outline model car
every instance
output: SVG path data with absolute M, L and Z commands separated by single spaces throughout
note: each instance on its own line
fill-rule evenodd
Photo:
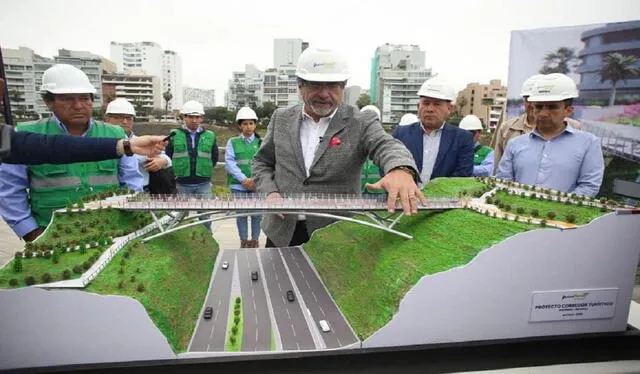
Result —
M 293 291 L 292 290 L 288 290 L 286 293 L 287 300 L 290 302 L 296 301 L 295 300 L 295 295 Z

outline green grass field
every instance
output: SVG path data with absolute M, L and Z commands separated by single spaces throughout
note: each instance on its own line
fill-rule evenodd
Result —
M 20 273 L 13 272 L 13 260 L 0 270 L 0 288 L 16 288 L 26 286 L 24 279 L 28 276 L 33 276 L 37 283 L 43 283 L 42 276 L 47 271 L 51 276 L 50 282 L 63 280 L 62 273 L 64 270 L 68 270 L 72 273 L 70 279 L 74 279 L 80 277 L 82 273 L 74 273 L 72 270 L 75 265 L 82 265 L 91 256 L 95 254 L 101 254 L 105 247 L 90 248 L 84 254 L 79 251 L 74 251 L 60 254 L 59 264 L 54 264 L 51 258 L 38 257 L 34 258 L 22 259 L 23 269 Z M 9 285 L 9 281 L 14 277 L 19 283 L 15 286 Z
M 471 195 L 473 192 L 480 191 L 485 187 L 484 183 L 478 181 L 473 178 L 437 178 L 432 180 L 422 189 L 426 197 L 458 197 L 458 192 L 465 190 Z
M 45 242 L 54 245 L 59 242 L 80 241 L 85 240 L 89 237 L 97 237 L 110 236 L 115 232 L 124 230 L 128 233 L 151 222 L 151 218 L 147 212 L 129 212 L 116 209 L 103 209 L 97 210 L 66 213 L 55 213 L 54 219 L 46 233 L 37 239 L 35 243 L 40 243 Z
M 517 214 L 516 209 L 521 206 L 526 211 L 520 216 L 529 216 L 532 209 L 538 209 L 540 218 L 546 218 L 547 212 L 553 211 L 557 214 L 554 220 L 562 221 L 566 220 L 567 215 L 573 214 L 576 218 L 575 224 L 581 225 L 589 222 L 595 218 L 604 214 L 599 208 L 583 206 L 578 206 L 575 204 L 568 205 L 560 202 L 519 197 L 514 195 L 509 195 L 505 192 L 499 191 L 495 194 L 494 202 L 497 197 L 502 203 L 511 205 L 511 209 L 510 213 Z
M 218 251 L 218 245 L 206 229 L 198 225 L 153 240 L 147 243 L 133 242 L 121 250 L 108 267 L 87 287 L 86 291 L 109 295 L 123 295 L 133 297 L 141 302 L 160 331 L 166 336 L 174 351 L 181 352 L 186 350 L 208 288 L 211 274 Z M 124 273 L 119 274 L 121 260 L 125 260 Z M 136 289 L 141 283 L 144 287 L 144 291 L 140 292 Z M 127 248 L 132 248 L 127 259 L 125 253 Z M 118 287 L 122 281 L 122 288 Z
M 361 339 L 365 339 L 389 322 L 405 294 L 424 275 L 433 274 L 466 264 L 474 258 L 480 251 L 509 237 L 535 227 L 526 224 L 489 218 L 474 212 L 460 209 L 443 212 L 427 212 L 405 218 L 394 228 L 414 235 L 414 240 L 408 240 L 374 229 L 347 222 L 341 222 L 315 233 L 311 241 L 303 246 L 340 308 Z

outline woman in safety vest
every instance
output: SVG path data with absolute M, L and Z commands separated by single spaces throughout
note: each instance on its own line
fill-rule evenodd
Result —
M 243 107 L 238 112 L 236 116 L 236 122 L 241 132 L 239 136 L 232 138 L 227 142 L 225 154 L 225 168 L 227 172 L 227 182 L 232 192 L 236 198 L 251 198 L 251 194 L 255 194 L 256 186 L 252 177 L 251 163 L 261 144 L 261 139 L 255 131 L 257 119 L 255 111 L 248 107 Z M 260 231 L 261 215 L 251 216 L 251 239 L 249 239 L 248 226 L 248 217 L 237 217 L 236 220 L 241 243 L 241 248 L 258 248 Z

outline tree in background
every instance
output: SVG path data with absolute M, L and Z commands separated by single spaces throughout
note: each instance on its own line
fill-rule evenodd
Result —
M 603 84 L 606 81 L 611 81 L 612 85 L 608 106 L 612 106 L 615 105 L 616 91 L 616 86 L 619 81 L 626 82 L 627 78 L 637 77 L 640 73 L 640 68 L 634 67 L 638 60 L 635 56 L 626 56 L 619 53 L 610 53 L 602 59 L 604 63 L 599 72 L 600 80 Z
M 233 123 L 235 119 L 235 113 L 222 106 L 218 106 L 213 108 L 205 109 L 205 113 L 204 117 L 206 122 L 211 122 L 215 121 L 217 123 Z
M 466 97 L 462 96 L 457 96 L 452 112 L 449 115 L 447 122 L 454 125 L 458 125 L 463 117 L 463 113 L 464 109 L 468 103 Z
M 277 108 L 276 104 L 270 101 L 265 101 L 262 106 L 256 109 L 256 113 L 259 119 L 260 120 L 258 121 L 267 119 L 267 123 L 269 122 L 268 121 L 271 117 L 273 113 Z
M 559 47 L 556 51 L 547 53 L 544 58 L 543 66 L 540 68 L 539 73 L 542 74 L 558 73 L 567 74 L 573 69 L 578 62 L 578 60 L 575 49 L 566 47 Z
M 371 104 L 371 100 L 369 95 L 365 93 L 362 93 L 359 97 L 356 102 L 356 106 L 360 109 L 365 106 Z
M 172 100 L 173 96 L 170 89 L 167 90 L 167 91 L 163 93 L 163 98 L 165 101 L 165 113 L 168 113 L 168 110 L 169 102 Z

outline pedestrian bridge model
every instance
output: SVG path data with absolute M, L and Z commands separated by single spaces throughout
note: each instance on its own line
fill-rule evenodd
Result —
M 321 217 L 351 222 L 383 230 L 408 239 L 412 239 L 411 235 L 398 231 L 393 228 L 403 215 L 399 201 L 395 212 L 387 213 L 387 195 L 381 195 L 302 194 L 285 195 L 279 199 L 266 199 L 265 195 L 255 194 L 238 196 L 228 195 L 219 195 L 211 197 L 196 195 L 160 195 L 138 194 L 126 198 L 110 201 L 109 205 L 114 208 L 133 211 L 149 211 L 153 217 L 160 232 L 144 239 L 146 241 L 185 228 L 204 223 L 259 214 L 290 214 Z M 418 206 L 418 210 L 442 210 L 464 208 L 465 201 L 457 198 L 429 198 L 427 204 Z M 168 211 L 173 218 L 165 226 L 157 220 L 156 211 Z M 199 211 L 196 215 L 186 215 L 187 211 Z M 200 219 L 193 222 L 194 217 Z

